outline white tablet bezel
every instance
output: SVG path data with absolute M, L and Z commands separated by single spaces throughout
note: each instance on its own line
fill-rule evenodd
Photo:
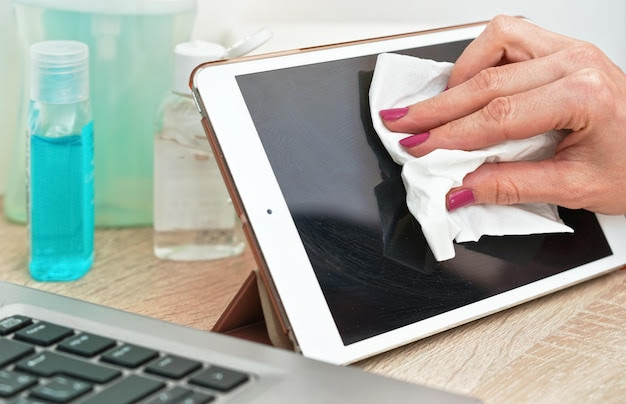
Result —
M 204 118 L 215 150 L 222 159 L 224 174 L 235 188 L 230 191 L 239 208 L 242 219 L 259 250 L 257 254 L 277 296 L 298 348 L 305 356 L 337 364 L 350 363 L 428 336 L 600 275 L 623 266 L 626 261 L 626 219 L 622 216 L 597 216 L 614 255 L 406 326 L 345 346 L 342 341 L 277 181 L 235 79 L 239 75 L 399 50 L 475 38 L 484 28 L 484 23 L 470 25 L 395 37 L 306 50 L 285 54 L 205 65 L 197 69 L 192 76 L 192 86 L 199 109 Z

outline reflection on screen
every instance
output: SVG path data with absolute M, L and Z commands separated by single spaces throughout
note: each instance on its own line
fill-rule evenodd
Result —
M 610 255 L 611 251 L 594 214 L 586 211 L 560 210 L 561 217 L 576 232 L 560 234 L 495 237 L 483 237 L 479 242 L 455 244 L 456 258 L 438 264 L 427 245 L 419 224 L 407 210 L 405 190 L 400 176 L 401 168 L 393 162 L 380 142 L 371 124 L 368 101 L 368 93 L 376 57 L 372 55 L 363 57 L 239 76 L 237 80 L 341 336 L 346 345 L 413 323 Z M 439 61 L 455 61 L 469 41 L 462 41 L 398 52 Z

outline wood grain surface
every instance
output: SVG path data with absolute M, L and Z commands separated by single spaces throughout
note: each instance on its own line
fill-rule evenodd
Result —
M 626 271 L 621 270 L 382 354 L 355 364 L 371 372 L 411 382 L 424 384 L 474 396 L 488 403 L 626 403 Z M 238 257 L 206 262 L 174 262 L 158 260 L 152 253 L 152 228 L 100 229 L 96 232 L 96 259 L 93 268 L 83 279 L 69 283 L 39 283 L 29 277 L 27 267 L 28 250 L 26 226 L 7 223 L 4 217 L 0 221 L 0 279 L 204 330 L 209 330 L 255 264 L 248 249 Z

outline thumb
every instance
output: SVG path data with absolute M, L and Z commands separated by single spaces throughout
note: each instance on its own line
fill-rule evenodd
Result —
M 564 171 L 561 162 L 549 160 L 534 162 L 522 162 L 490 163 L 484 164 L 464 178 L 462 186 L 450 190 L 446 197 L 447 208 L 451 211 L 470 204 L 491 204 L 508 205 L 522 203 L 541 202 L 569 206 L 573 204 L 574 195 L 568 191 L 574 185 L 564 180 Z

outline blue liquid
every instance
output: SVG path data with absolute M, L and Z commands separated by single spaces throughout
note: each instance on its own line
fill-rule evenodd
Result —
M 88 123 L 82 130 L 82 134 L 57 137 L 47 137 L 34 134 L 30 135 L 30 227 L 31 249 L 30 272 L 33 278 L 40 281 L 68 281 L 80 278 L 89 270 L 93 263 L 94 231 L 93 141 L 93 123 Z

